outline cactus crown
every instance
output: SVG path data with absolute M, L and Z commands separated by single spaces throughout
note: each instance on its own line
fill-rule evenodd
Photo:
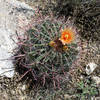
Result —
M 45 19 L 40 22 L 36 21 L 38 22 L 31 27 L 26 33 L 27 33 L 27 37 L 26 41 L 21 41 L 23 42 L 19 50 L 20 54 L 24 54 L 24 57 L 20 59 L 19 58 L 19 57 L 16 58 L 17 64 L 18 69 L 25 68 L 32 73 L 33 79 L 34 80 L 42 80 L 43 86 L 47 81 L 45 80 L 51 80 L 53 83 L 54 85 L 56 82 L 56 85 L 61 82 L 60 81 L 63 74 L 68 71 L 69 67 L 71 67 L 73 62 L 76 60 L 80 51 L 79 48 L 78 50 L 80 40 L 77 33 L 76 32 L 75 28 L 72 27 L 74 26 L 67 26 L 70 24 L 66 22 L 64 23 L 61 21 L 59 20 Z

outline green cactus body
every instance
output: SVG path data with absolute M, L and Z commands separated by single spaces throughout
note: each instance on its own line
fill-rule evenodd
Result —
M 34 75 L 35 79 L 34 77 L 33 80 L 38 80 L 40 79 L 44 81 L 44 84 L 47 82 L 45 81 L 49 79 L 54 82 L 53 83 L 57 81 L 58 82 L 64 74 L 64 72 L 68 72 L 70 66 L 71 67 L 74 61 L 75 62 L 77 60 L 81 50 L 78 48 L 80 48 L 79 43 L 80 45 L 80 39 L 78 33 L 75 33 L 75 39 L 72 43 L 68 44 L 67 45 L 68 49 L 63 50 L 59 50 L 62 48 L 60 47 L 59 47 L 56 49 L 49 45 L 50 41 L 54 41 L 55 40 L 61 36 L 61 34 L 60 30 L 66 28 L 64 27 L 68 27 L 68 23 L 66 21 L 63 25 L 63 22 L 59 20 L 52 20 L 48 18 L 47 18 L 42 21 L 38 23 L 38 22 L 31 27 L 27 32 L 26 31 L 28 39 L 22 44 L 26 44 L 25 46 L 23 45 L 22 46 L 19 50 L 21 53 L 21 54 L 25 54 L 23 62 L 22 60 L 17 61 L 19 62 L 18 63 L 21 63 L 26 66 L 28 70 L 31 69 L 31 71 Z M 21 68 L 22 67 L 18 64 L 19 68 Z M 16 61 L 18 59 L 17 57 Z

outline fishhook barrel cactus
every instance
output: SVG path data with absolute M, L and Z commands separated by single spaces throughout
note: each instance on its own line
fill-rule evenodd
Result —
M 18 50 L 16 54 L 15 59 L 16 68 L 20 70 L 23 74 L 22 77 L 27 76 L 28 76 L 29 72 L 31 74 L 30 79 L 31 77 L 33 81 L 37 82 L 39 81 L 44 85 L 49 82 L 48 81 L 53 83 L 54 87 L 59 86 L 60 82 L 64 81 L 62 80 L 65 74 L 72 65 L 78 58 L 81 50 L 80 49 L 80 38 L 76 28 L 74 27 L 73 23 L 72 23 L 69 21 L 64 22 L 64 21 L 56 19 L 57 18 L 51 18 L 45 17 L 45 18 L 41 20 L 37 20 L 32 26 L 26 33 L 26 37 L 28 37 L 22 40 L 19 36 L 19 43 Z

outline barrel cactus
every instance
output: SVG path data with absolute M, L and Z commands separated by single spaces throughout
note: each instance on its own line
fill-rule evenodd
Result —
M 33 80 L 33 82 L 39 82 L 44 85 L 45 85 L 49 82 L 50 82 L 55 86 L 53 87 L 59 86 L 62 81 L 63 83 L 63 78 L 73 64 L 79 57 L 81 49 L 80 43 L 81 43 L 79 35 L 77 29 L 74 27 L 73 22 L 68 21 L 70 20 L 64 21 L 63 21 L 60 19 L 46 17 L 40 20 L 33 21 L 32 27 L 26 31 L 25 36 L 26 34 L 26 38 L 22 39 L 21 40 L 19 36 L 19 41 L 17 50 L 15 58 L 16 69 L 23 74 L 21 78 L 22 78 L 25 76 L 27 76 Z

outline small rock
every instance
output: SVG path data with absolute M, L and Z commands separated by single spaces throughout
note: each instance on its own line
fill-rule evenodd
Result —
M 91 62 L 87 64 L 86 68 L 86 72 L 89 76 L 92 72 L 93 74 L 93 71 L 97 68 L 97 64 L 93 63 L 95 62 Z
M 22 91 L 24 91 L 26 89 L 26 85 L 23 85 L 22 87 Z
M 20 96 L 20 98 L 19 96 L 20 100 L 25 100 L 26 98 L 26 96 Z
M 65 100 L 68 99 L 72 98 L 71 97 L 70 95 L 66 94 L 64 96 Z
M 100 77 L 96 76 L 93 76 L 92 78 L 96 83 L 98 86 L 100 83 Z

